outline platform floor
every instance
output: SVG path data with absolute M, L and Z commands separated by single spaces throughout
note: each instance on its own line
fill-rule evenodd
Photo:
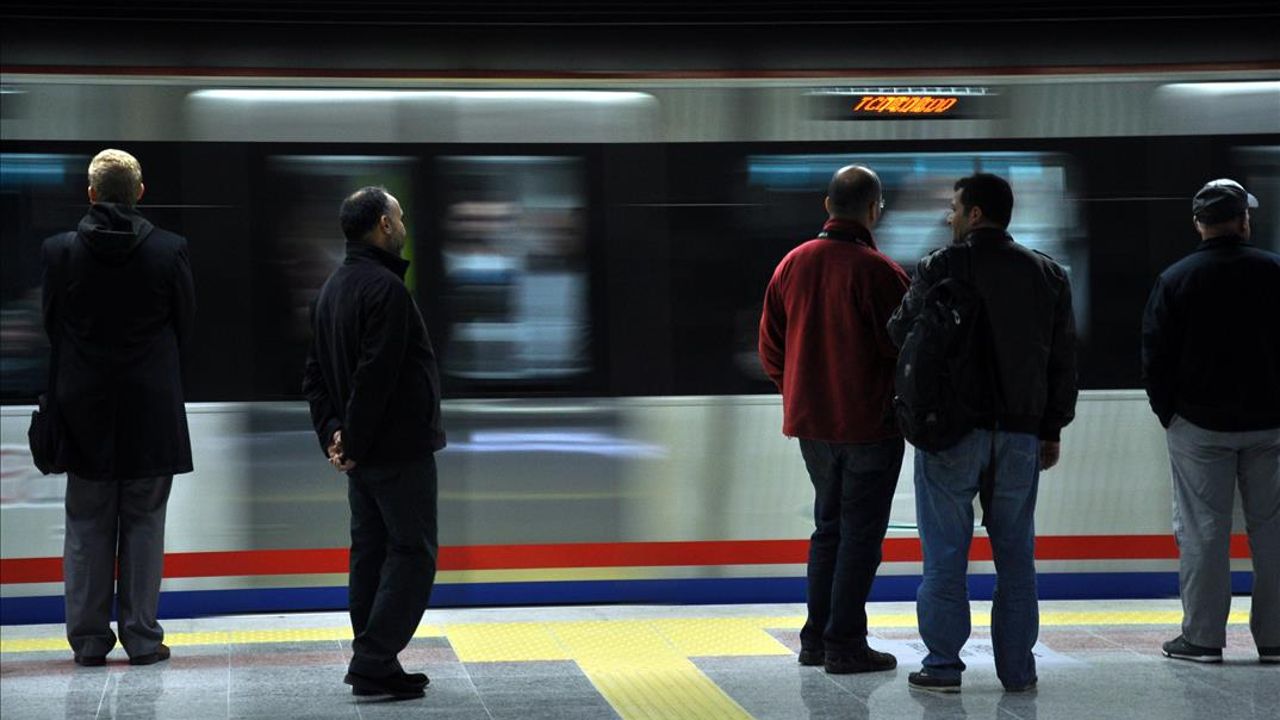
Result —
M 1280 665 L 1260 665 L 1247 626 L 1247 599 L 1235 600 L 1223 665 L 1205 665 L 1162 658 L 1159 643 L 1177 634 L 1180 611 L 1177 601 L 1043 602 L 1038 691 L 1024 694 L 1004 694 L 991 665 L 987 603 L 974 603 L 974 633 L 964 657 L 968 666 L 961 695 L 945 696 L 910 691 L 905 680 L 923 656 L 912 603 L 880 603 L 871 605 L 872 646 L 898 655 L 897 671 L 837 677 L 796 663 L 802 605 L 534 608 L 431 611 L 402 660 L 407 670 L 427 672 L 432 680 L 424 698 L 401 701 L 355 698 L 341 680 L 349 653 L 350 631 L 343 613 L 222 617 L 164 622 L 173 659 L 150 667 L 131 667 L 118 647 L 104 669 L 74 666 L 60 625 L 0 627 L 0 715 L 6 720 L 57 718 L 345 718 L 445 718 L 461 720 L 553 720 L 754 718 L 779 720 L 889 718 L 973 718 L 1036 719 L 1135 718 L 1215 720 L 1280 718 Z

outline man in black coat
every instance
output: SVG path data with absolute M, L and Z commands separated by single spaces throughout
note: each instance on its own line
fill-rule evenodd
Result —
M 306 364 L 303 387 L 321 448 L 335 467 L 347 473 L 352 537 L 349 580 L 349 610 L 354 633 L 353 654 L 345 680 L 357 695 L 421 696 L 428 681 L 423 673 L 406 674 L 396 657 L 411 639 L 428 604 L 437 566 L 437 477 L 434 453 L 446 445 L 440 419 L 440 384 L 434 351 L 417 305 L 402 280 L 410 262 L 400 257 L 407 235 L 399 201 L 380 187 L 366 187 L 350 195 L 341 206 L 341 225 L 347 240 L 345 262 L 325 281 L 312 311 L 313 343 Z
M 1250 626 L 1262 663 L 1280 663 L 1280 326 L 1272 316 L 1280 303 L 1280 256 L 1252 245 L 1250 209 L 1258 206 L 1257 199 L 1232 179 L 1209 181 L 1192 199 L 1193 220 L 1201 241 L 1194 251 L 1159 274 L 1143 317 L 1142 375 L 1152 409 L 1167 432 L 1173 487 L 1173 527 L 1180 555 L 1180 595 L 1185 612 L 1180 635 L 1162 645 L 1164 656 L 1199 662 L 1221 662 L 1232 598 L 1230 548 L 1235 490 L 1239 486 L 1254 570 Z
M 51 395 L 62 423 L 57 462 L 68 470 L 64 570 L 67 634 L 78 665 L 102 665 L 118 639 L 110 628 L 113 595 L 118 602 L 118 637 L 134 665 L 152 664 L 170 657 L 156 616 L 163 564 L 165 513 L 173 475 L 193 471 L 180 370 L 180 354 L 191 333 L 195 308 L 193 285 L 185 238 L 155 227 L 134 207 L 144 192 L 139 162 L 126 152 L 109 149 L 98 154 L 89 165 L 89 210 L 76 231 L 50 237 L 43 245 L 44 278 L 43 293 L 44 325 L 52 346 Z

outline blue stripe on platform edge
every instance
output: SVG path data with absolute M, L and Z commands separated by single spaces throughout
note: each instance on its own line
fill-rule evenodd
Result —
M 433 589 L 432 607 L 510 606 L 627 603 L 678 604 L 796 603 L 805 601 L 805 578 L 714 578 L 698 579 L 441 584 Z M 345 611 L 348 593 L 345 587 L 320 587 L 162 592 L 159 610 L 160 618 L 188 618 L 226 614 L 268 612 Z M 1179 591 L 1176 572 L 1151 572 L 1147 573 L 1048 573 L 1037 576 L 1040 599 L 1112 599 L 1176 597 Z M 0 598 L 0 624 L 64 623 L 63 596 Z M 881 576 L 876 579 L 871 594 L 872 601 L 913 601 L 920 576 Z M 995 577 L 991 574 L 969 577 L 970 596 L 974 599 L 990 599 Z M 1232 573 L 1233 593 L 1248 594 L 1252 587 L 1252 574 L 1246 571 Z

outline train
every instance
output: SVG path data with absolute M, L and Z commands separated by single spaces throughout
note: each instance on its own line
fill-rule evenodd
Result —
M 35 397 L 44 388 L 48 350 L 40 325 L 40 241 L 75 224 L 85 209 L 86 163 L 102 147 L 120 147 L 140 158 L 148 191 L 139 209 L 155 223 L 188 237 L 198 303 L 196 335 L 184 369 L 196 471 L 176 477 L 169 506 L 161 616 L 345 608 L 346 485 L 321 454 L 300 392 L 309 303 L 344 252 L 336 208 L 347 192 L 382 184 L 401 200 L 408 229 L 409 284 L 440 353 L 448 447 L 439 454 L 441 567 L 432 602 L 444 606 L 642 602 L 801 602 L 813 494 L 795 441 L 781 434 L 781 402 L 756 359 L 756 333 L 764 287 L 782 255 L 820 230 L 825 185 L 834 169 L 855 162 L 877 169 L 885 185 L 886 210 L 875 234 L 883 252 L 907 269 L 950 239 L 944 220 L 953 180 L 980 170 L 1005 175 L 1016 193 L 1011 235 L 1063 263 L 1073 284 L 1082 389 L 1075 421 L 1063 432 L 1061 464 L 1042 476 L 1036 520 L 1042 598 L 1174 597 L 1177 565 L 1164 434 L 1139 387 L 1140 318 L 1155 275 L 1195 246 L 1189 198 L 1208 179 L 1233 176 L 1263 201 L 1253 218 L 1255 244 L 1280 251 L 1280 64 L 1213 65 L 830 72 L 476 75 L 146 69 L 6 67 L 0 75 L 0 195 L 3 229 L 0 329 L 0 623 L 60 622 L 63 481 L 33 468 L 24 436 Z M 908 447 L 872 600 L 913 600 L 921 569 Z M 995 575 L 980 526 L 970 566 L 973 597 L 989 596 Z M 1231 545 L 1235 588 L 1249 589 L 1247 542 L 1238 534 Z

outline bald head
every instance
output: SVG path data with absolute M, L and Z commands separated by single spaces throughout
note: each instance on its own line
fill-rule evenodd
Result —
M 835 173 L 830 181 L 825 204 L 830 217 L 857 221 L 869 228 L 879 219 L 881 207 L 882 189 L 880 180 L 875 172 L 865 166 L 851 165 L 842 168 Z

